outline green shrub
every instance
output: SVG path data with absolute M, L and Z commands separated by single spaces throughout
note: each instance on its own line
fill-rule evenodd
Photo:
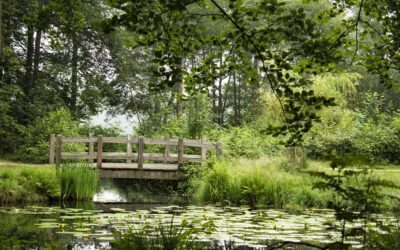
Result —
M 48 114 L 44 117 L 37 120 L 31 125 L 27 126 L 26 131 L 26 135 L 23 141 L 19 147 L 17 153 L 19 160 L 21 160 L 33 163 L 44 163 L 48 161 L 49 144 L 50 134 L 61 134 L 65 136 L 79 136 L 79 123 L 75 121 L 69 111 L 63 109 L 59 109 Z M 81 152 L 85 150 L 85 146 L 82 144 L 69 143 L 62 146 L 64 151 Z
M 82 163 L 71 163 L 69 164 L 63 164 L 60 171 L 61 200 L 92 200 L 97 190 L 98 186 L 98 170 L 89 166 L 88 164 Z

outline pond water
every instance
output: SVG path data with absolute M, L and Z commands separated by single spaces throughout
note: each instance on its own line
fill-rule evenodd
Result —
M 212 221 L 215 227 L 210 235 L 202 234 L 198 235 L 198 239 L 202 241 L 208 241 L 223 245 L 227 242 L 232 242 L 237 246 L 246 246 L 250 248 L 261 249 L 272 242 L 282 241 L 303 242 L 322 244 L 338 240 L 340 236 L 337 230 L 328 230 L 329 224 L 336 224 L 332 211 L 325 210 L 311 210 L 294 213 L 280 210 L 264 209 L 251 211 L 244 207 L 185 206 L 166 206 L 154 205 L 141 206 L 137 204 L 129 205 L 125 204 L 123 209 L 117 204 L 98 204 L 90 208 L 62 208 L 54 206 L 29 206 L 22 208 L 0 207 L 0 240 L 3 245 L 13 246 L 18 245 L 30 248 L 61 247 L 61 249 L 91 249 L 110 248 L 110 241 L 114 239 L 113 232 L 117 231 L 124 232 L 130 227 L 138 230 L 145 225 L 173 224 L 179 226 L 182 220 Z M 358 239 L 351 239 L 351 244 L 355 247 L 361 247 Z
M 201 226 L 202 222 L 211 222 L 212 229 L 208 234 L 202 233 L 196 235 L 199 241 L 207 242 L 224 250 L 224 246 L 233 244 L 244 249 L 263 249 L 272 243 L 281 241 L 304 242 L 321 245 L 339 240 L 340 236 L 339 230 L 331 228 L 339 225 L 331 210 L 316 210 L 292 211 L 272 209 L 251 210 L 247 207 L 194 206 L 180 203 L 174 204 L 165 204 L 171 197 L 164 195 L 142 197 L 148 202 L 144 203 L 135 202 L 123 203 L 132 200 L 127 196 L 122 196 L 112 190 L 103 189 L 94 197 L 98 202 L 92 203 L 68 205 L 62 204 L 39 206 L 11 207 L 0 207 L 0 241 L 5 249 L 49 249 L 111 249 L 110 241 L 114 240 L 114 233 L 118 231 L 124 233 L 130 228 L 137 230 L 156 228 L 162 225 L 175 225 L 179 227 L 183 221 L 194 222 L 201 222 L 192 226 Z M 361 247 L 361 239 L 351 238 L 346 240 L 355 248 Z M 395 218 L 378 215 L 376 216 L 386 223 L 394 222 Z M 101 203 L 109 198 L 113 197 L 113 203 Z M 361 223 L 355 223 L 351 226 L 359 226 Z M 172 202 L 176 203 L 176 197 L 173 197 Z M 157 200 L 164 204 L 157 204 Z

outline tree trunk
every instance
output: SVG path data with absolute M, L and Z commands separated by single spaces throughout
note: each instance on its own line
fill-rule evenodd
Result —
M 39 28 L 36 32 L 35 45 L 35 50 L 33 66 L 33 82 L 35 85 L 36 87 L 37 83 L 39 70 L 40 59 L 41 39 L 42 32 Z
M 27 35 L 27 52 L 26 56 L 25 73 L 25 82 L 23 85 L 23 89 L 26 91 L 24 92 L 29 94 L 29 91 L 32 85 L 32 67 L 34 51 L 34 33 L 33 26 L 29 25 L 31 26 L 28 26 Z
M 71 85 L 71 95 L 70 106 L 72 113 L 76 118 L 77 116 L 77 106 L 78 86 L 78 46 L 77 35 L 75 31 L 73 31 L 72 36 L 72 64 Z
M 233 72 L 233 98 L 234 120 L 234 124 L 235 126 L 239 125 L 238 118 L 238 97 L 237 93 L 236 78 L 236 72 Z
M 177 118 L 181 117 L 183 113 L 183 104 L 182 100 L 183 90 L 183 85 L 182 80 L 183 82 L 182 76 L 182 72 L 183 62 L 182 58 L 180 58 L 180 62 L 177 66 L 179 70 L 177 71 L 176 80 L 176 114 Z
M 240 79 L 239 77 L 238 82 L 237 103 L 237 117 L 238 125 L 242 124 L 241 123 L 241 84 Z
M 222 95 L 222 82 L 223 78 L 221 70 L 220 69 L 220 73 L 218 87 L 218 122 L 221 127 L 223 124 L 223 109 L 222 104 L 223 106 L 222 100 L 223 96 Z M 220 67 L 221 69 L 223 62 L 223 58 L 221 53 L 220 62 Z
M 4 1 L 0 0 L 0 81 L 4 80 L 3 79 L 3 73 L 4 69 L 3 62 L 4 64 L 3 51 L 3 2 Z

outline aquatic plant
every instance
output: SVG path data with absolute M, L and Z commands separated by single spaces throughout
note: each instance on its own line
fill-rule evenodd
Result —
M 155 250 L 155 249 L 172 250 L 181 250 L 204 249 L 204 243 L 200 243 L 198 240 L 198 236 L 202 233 L 209 234 L 214 230 L 214 224 L 212 220 L 207 220 L 202 222 L 199 220 L 194 220 L 190 222 L 184 219 L 177 226 L 174 222 L 174 216 L 172 216 L 171 220 L 166 224 L 160 220 L 157 226 L 151 225 L 145 223 L 141 229 L 137 229 L 130 227 L 127 232 L 123 234 L 118 231 L 114 233 L 117 239 L 111 243 L 113 249 L 119 249 L 123 250 L 128 249 Z
M 69 163 L 63 165 L 60 170 L 60 175 L 61 199 L 64 200 L 92 200 L 97 190 L 98 186 L 98 170 L 92 167 L 85 163 Z

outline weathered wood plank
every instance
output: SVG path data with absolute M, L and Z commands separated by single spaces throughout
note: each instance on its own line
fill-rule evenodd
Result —
M 102 168 L 99 172 L 99 176 L 102 178 L 112 178 L 135 179 L 142 179 L 165 180 L 181 180 L 185 178 L 182 172 L 180 171 L 168 171 L 154 170 L 148 171 L 150 170 L 130 169 L 106 169 Z
M 89 153 L 88 163 L 92 163 L 94 162 L 93 159 L 95 158 L 94 155 L 94 144 L 93 139 L 97 139 L 96 140 L 98 139 L 93 137 L 93 133 L 89 133 L 89 142 L 90 140 L 88 147 L 88 155 Z
M 97 140 L 94 136 L 93 138 L 87 137 L 63 137 L 63 143 L 85 143 L 96 142 Z
M 222 144 L 221 142 L 217 142 L 216 145 L 216 155 L 218 160 L 221 160 L 222 158 Z
M 96 159 L 96 156 L 92 155 L 91 157 L 88 152 L 63 152 L 62 154 L 62 158 L 65 159 L 92 159 L 90 160 Z
M 55 148 L 56 138 L 55 134 L 51 134 L 50 136 L 49 153 L 49 164 L 54 164 L 55 152 Z
M 178 140 L 178 165 L 182 165 L 183 163 L 184 146 L 183 140 L 184 139 L 180 138 Z
M 138 143 L 138 139 L 134 137 L 129 139 L 126 137 L 103 137 L 103 143 L 110 143 L 121 144 L 125 144 L 129 143 L 134 144 Z
M 201 149 L 201 159 L 202 161 L 206 159 L 207 149 L 206 147 L 202 146 Z M 206 140 L 203 136 L 203 138 L 201 138 L 201 144 L 204 145 L 206 144 Z
M 147 163 L 143 165 L 143 169 L 141 170 L 151 170 L 170 171 L 174 171 L 178 170 L 178 165 L 176 164 L 163 164 L 151 163 Z M 139 164 L 133 163 L 129 163 L 131 164 L 125 163 L 103 163 L 102 168 L 103 169 L 134 169 L 139 170 L 138 165 Z
M 56 140 L 57 148 L 56 161 L 56 165 L 58 168 L 61 164 L 62 156 L 62 146 L 63 140 L 62 135 L 57 135 Z
M 100 168 L 102 167 L 103 153 L 103 138 L 102 136 L 98 136 L 97 139 L 97 167 Z
M 144 144 L 151 145 L 164 145 L 177 146 L 178 144 L 178 139 L 170 139 L 166 141 L 165 139 L 151 138 L 144 138 Z
M 138 159 L 137 157 L 138 164 L 138 168 L 141 169 L 143 168 L 144 160 L 144 140 L 143 136 L 140 136 L 138 139 Z
M 166 144 L 168 143 L 170 138 L 169 139 L 169 135 L 166 135 L 164 138 L 165 143 L 166 143 L 164 147 L 164 162 L 165 164 L 167 162 L 167 158 L 169 158 L 169 146 Z
M 132 144 L 130 142 L 132 138 L 131 139 L 131 135 L 128 135 L 127 138 L 127 150 L 126 154 L 127 158 L 127 163 L 131 163 L 132 159 Z

